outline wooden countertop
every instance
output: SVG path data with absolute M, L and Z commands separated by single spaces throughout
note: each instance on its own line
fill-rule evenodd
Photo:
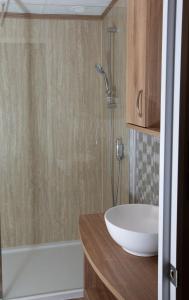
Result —
M 84 252 L 93 269 L 104 284 L 117 299 L 124 300 L 122 299 L 131 300 L 157 300 L 157 281 L 158 283 L 157 274 L 158 274 L 157 267 L 157 257 L 145 258 L 131 255 L 126 252 L 112 240 L 106 228 L 104 220 L 103 214 L 95 214 L 91 215 L 84 215 L 80 216 L 79 224 L 81 240 L 83 244 Z

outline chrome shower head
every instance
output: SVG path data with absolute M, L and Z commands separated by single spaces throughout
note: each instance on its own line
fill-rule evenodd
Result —
M 110 97 L 112 93 L 110 82 L 109 83 L 108 77 L 102 66 L 100 64 L 96 64 L 95 67 L 97 72 L 103 75 L 105 83 L 106 93 L 108 97 Z

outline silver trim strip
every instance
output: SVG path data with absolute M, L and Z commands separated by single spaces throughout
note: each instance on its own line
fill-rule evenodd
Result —
M 163 38 L 163 50 L 162 73 L 162 83 L 161 106 L 161 129 L 160 152 L 160 201 L 159 203 L 160 207 L 159 242 L 158 283 L 158 300 L 166 300 L 170 299 L 170 283 L 168 273 L 170 261 L 170 243 L 171 221 L 171 207 L 172 185 L 172 159 L 173 137 L 173 118 L 174 96 L 174 85 L 175 63 L 175 46 L 176 22 L 177 0 L 164 0 L 164 15 Z

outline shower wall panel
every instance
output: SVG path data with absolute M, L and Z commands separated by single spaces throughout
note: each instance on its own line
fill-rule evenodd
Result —
M 0 62 L 1 68 L 0 77 L 1 123 L 0 127 L 1 155 L 1 182 L 0 186 L 1 200 L 1 220 L 3 245 L 16 245 L 23 242 L 27 244 L 33 242 L 36 238 L 37 231 L 35 232 L 34 228 L 39 222 L 36 223 L 36 218 L 39 212 L 38 207 L 41 202 L 46 198 L 47 168 L 46 160 L 44 154 L 46 155 L 47 133 L 47 129 L 45 126 L 47 122 L 46 84 L 47 84 L 46 76 L 45 47 L 41 44 L 35 44 L 0 43 Z M 42 62 L 44 68 L 39 67 Z
M 113 131 L 114 139 L 112 147 L 114 148 L 113 156 L 114 160 L 113 170 L 114 182 L 114 194 L 116 194 L 117 188 L 117 183 L 119 171 L 119 164 L 116 159 L 115 148 L 115 143 L 117 138 L 122 137 L 125 148 L 125 156 L 121 164 L 121 179 L 118 197 L 118 204 L 121 204 L 129 202 L 129 138 L 128 131 L 126 127 L 125 117 L 126 105 L 126 0 L 119 0 L 113 7 L 103 21 L 102 41 L 103 41 L 102 47 L 103 51 L 103 64 L 108 72 L 110 49 L 108 28 L 113 27 L 117 27 L 117 33 L 112 33 L 111 44 L 111 72 L 113 87 L 116 97 L 116 108 L 111 112 L 111 109 L 107 108 L 106 100 L 104 95 L 103 115 L 104 123 L 103 148 L 104 148 L 103 153 L 107 153 L 103 158 L 103 188 L 104 208 L 112 207 L 111 178 L 111 149 L 110 145 L 111 137 L 111 113 L 113 114 Z
M 101 21 L 57 20 L 46 20 L 6 19 L 4 24 L 0 31 L 0 141 L 1 148 L 0 155 L 0 188 L 2 241 L 3 247 L 43 243 L 57 241 L 78 239 L 78 214 L 103 211 L 103 157 L 105 157 L 103 139 L 103 110 L 101 78 L 97 77 L 94 67 L 95 63 L 101 62 Z

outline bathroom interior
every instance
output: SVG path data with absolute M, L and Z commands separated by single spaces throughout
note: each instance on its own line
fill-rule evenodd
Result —
M 1 171 L 0 190 L 2 272 L 1 277 L 1 299 L 47 299 L 51 300 L 70 299 L 84 299 L 84 287 L 86 279 L 86 255 L 83 251 L 83 233 L 81 227 L 81 215 L 87 229 L 89 224 L 84 221 L 84 216 L 91 217 L 98 216 L 102 222 L 103 213 L 112 208 L 121 207 L 126 204 L 153 208 L 153 212 L 158 209 L 159 195 L 160 102 L 162 27 L 162 1 L 130 0 L 0 0 L 0 123 L 0 167 Z M 111 239 L 107 232 L 113 247 L 118 247 L 123 258 L 154 264 L 157 272 L 157 256 L 144 258 L 127 253 Z M 109 296 L 85 295 L 86 299 L 156 299 L 154 298 L 121 298 L 114 288 Z M 94 241 L 94 251 L 98 241 L 97 236 Z M 152 285 L 157 286 L 157 279 Z M 151 276 L 156 279 L 156 274 Z

